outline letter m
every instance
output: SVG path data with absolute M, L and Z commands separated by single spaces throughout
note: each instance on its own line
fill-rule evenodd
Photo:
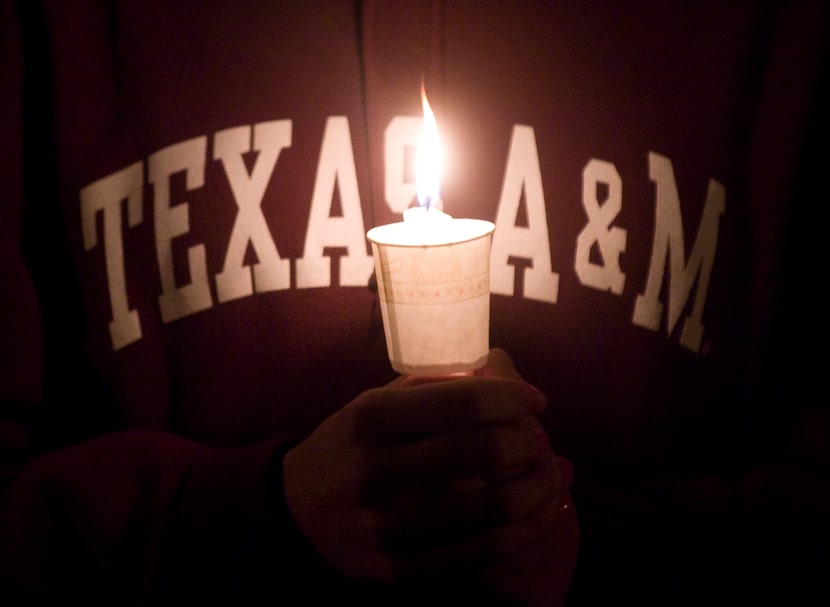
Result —
M 663 305 L 659 299 L 662 290 L 667 257 L 670 263 L 669 270 L 667 335 L 671 335 L 687 304 L 696 282 L 697 288 L 691 312 L 684 320 L 679 341 L 681 345 L 694 352 L 699 352 L 703 334 L 702 315 L 716 251 L 720 217 L 725 212 L 725 188 L 717 181 L 710 179 L 703 211 L 693 248 L 687 261 L 685 255 L 681 208 L 672 164 L 668 158 L 649 151 L 649 177 L 656 185 L 655 228 L 651 259 L 645 292 L 637 297 L 632 320 L 634 324 L 655 331 L 659 329 L 663 313 Z

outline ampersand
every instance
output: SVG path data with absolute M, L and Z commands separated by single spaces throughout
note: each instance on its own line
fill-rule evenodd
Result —
M 625 283 L 625 274 L 620 270 L 619 257 L 625 250 L 627 234 L 625 229 L 610 226 L 620 211 L 622 203 L 622 180 L 614 165 L 608 162 L 592 158 L 583 169 L 583 185 L 582 202 L 589 220 L 578 236 L 575 260 L 575 270 L 582 284 L 602 290 L 609 290 L 615 294 L 621 294 Z M 592 246 L 597 243 L 604 264 L 593 263 L 590 258 Z M 607 196 L 601 204 L 597 194 L 597 184 L 604 184 L 607 188 Z

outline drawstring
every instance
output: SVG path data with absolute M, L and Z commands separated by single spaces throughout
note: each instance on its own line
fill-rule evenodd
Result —
M 373 38 L 377 6 L 376 0 L 355 0 L 356 35 L 360 73 L 364 124 L 366 129 L 366 140 L 369 146 L 367 162 L 370 179 L 368 190 L 368 205 L 372 225 L 377 225 L 380 218 L 378 209 L 384 202 L 376 196 L 376 185 L 383 177 L 382 156 L 373 157 L 371 146 L 377 142 L 376 129 L 383 127 L 373 123 L 377 116 L 375 105 L 376 94 L 372 94 L 371 87 L 377 86 L 379 79 L 376 73 Z M 435 107 L 440 107 L 444 98 L 445 84 L 445 39 L 444 6 L 443 0 L 428 0 L 430 3 L 427 17 L 429 30 L 428 41 L 429 47 L 426 61 L 421 76 L 431 104 Z M 369 325 L 369 337 L 370 341 L 382 334 L 376 275 L 373 272 L 366 287 L 374 294 Z M 413 89 L 413 95 L 417 95 L 419 90 Z
M 445 51 L 444 10 L 443 0 L 432 0 L 430 30 L 430 58 L 429 73 L 427 78 L 428 84 L 429 97 L 436 100 L 439 105 L 442 100 L 445 87 L 444 60 Z
M 365 133 L 365 140 L 367 144 L 367 158 L 368 174 L 370 179 L 367 190 L 369 198 L 368 205 L 371 212 L 372 225 L 377 225 L 378 221 L 377 210 L 377 202 L 374 196 L 374 186 L 375 180 L 378 176 L 378 168 L 373 164 L 371 147 L 373 140 L 372 135 L 373 131 L 371 119 L 374 114 L 373 107 L 373 98 L 369 90 L 369 83 L 376 80 L 370 73 L 371 68 L 374 64 L 373 58 L 369 56 L 372 52 L 372 28 L 375 4 L 372 0 L 355 0 L 355 31 L 357 46 L 360 77 L 361 101 Z
M 368 206 L 371 212 L 372 225 L 377 225 L 378 221 L 377 210 L 377 202 L 374 195 L 374 183 L 379 168 L 373 165 L 371 148 L 373 140 L 371 119 L 374 114 L 373 107 L 373 98 L 369 90 L 369 82 L 373 80 L 369 72 L 373 64 L 372 57 L 367 57 L 372 51 L 372 29 L 374 6 L 373 0 L 355 0 L 355 15 L 356 35 L 361 85 L 361 99 L 367 149 L 368 172 L 370 181 L 366 189 L 368 197 Z M 376 273 L 373 269 L 367 285 L 372 295 L 372 300 L 368 318 L 366 338 L 368 345 L 383 337 L 383 327 L 377 285 Z

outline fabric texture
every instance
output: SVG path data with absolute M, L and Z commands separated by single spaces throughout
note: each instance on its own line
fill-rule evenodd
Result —
M 388 362 L 366 230 L 395 220 L 414 199 L 413 161 L 424 84 L 447 149 L 441 195 L 446 213 L 496 222 L 491 261 L 491 345 L 508 351 L 523 376 L 551 400 L 542 418 L 554 449 L 575 463 L 574 497 L 584 536 L 571 596 L 574 605 L 637 601 L 641 604 L 809 604 L 826 598 L 828 479 L 825 366 L 829 344 L 820 291 L 829 259 L 820 232 L 826 221 L 828 11 L 824 3 L 520 2 L 516 3 L 384 2 L 85 2 L 3 2 L 0 207 L 2 382 L 0 386 L 4 586 L 24 604 L 83 600 L 87 604 L 177 604 L 189 600 L 325 602 L 335 595 L 384 604 L 426 601 L 435 588 L 386 588 L 343 579 L 320 560 L 292 521 L 281 494 L 281 455 L 359 393 L 396 377 Z

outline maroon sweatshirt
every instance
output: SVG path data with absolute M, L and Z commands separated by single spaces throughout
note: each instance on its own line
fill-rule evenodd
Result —
M 317 559 L 284 510 L 280 480 L 281 454 L 359 393 L 395 377 L 387 358 L 365 230 L 395 220 L 414 199 L 412 161 L 421 122 L 420 87 L 423 80 L 448 151 L 441 192 L 446 213 L 493 221 L 491 345 L 508 350 L 521 373 L 551 399 L 543 419 L 555 449 L 575 462 L 577 511 L 585 534 L 571 600 L 677 603 L 770 597 L 819 580 L 828 528 L 816 527 L 830 500 L 822 466 L 768 476 L 763 465 L 795 462 L 785 448 L 802 412 L 827 400 L 820 388 L 828 341 L 818 296 L 828 255 L 817 239 L 826 208 L 827 117 L 820 83 L 826 76 L 828 12 L 822 3 L 524 2 L 519 3 L 367 2 L 107 2 L 3 3 L 2 155 L 0 447 L 4 460 L 3 571 L 10 594 L 111 604 L 219 597 L 242 604 L 256 596 L 305 602 L 378 591 L 344 581 Z M 795 521 L 768 505 L 803 474 L 815 517 Z M 810 423 L 795 451 L 814 467 L 821 427 Z

